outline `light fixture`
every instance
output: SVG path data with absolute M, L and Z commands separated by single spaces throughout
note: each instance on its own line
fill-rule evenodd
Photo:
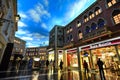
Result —
M 15 23 L 14 22 L 14 21 L 8 19 L 0 18 L 0 23 L 5 22 Z M 17 22 L 21 19 L 19 15 L 15 15 L 15 22 Z
M 20 15 L 15 15 L 15 21 L 17 22 L 21 19 Z

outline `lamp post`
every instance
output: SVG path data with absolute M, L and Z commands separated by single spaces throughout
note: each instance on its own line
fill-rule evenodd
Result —
M 10 59 L 13 48 L 13 45 L 15 44 L 8 42 L 6 45 L 6 47 L 3 53 L 2 59 L 0 65 L 0 71 L 4 72 L 5 73 L 0 73 L 0 77 L 6 77 L 6 75 L 7 73 L 3 71 L 7 71 L 9 64 Z M 4 22 L 14 23 L 15 24 L 20 18 L 20 16 L 19 15 L 15 15 L 15 20 L 13 21 L 8 19 L 0 18 L 0 23 L 6 23 Z

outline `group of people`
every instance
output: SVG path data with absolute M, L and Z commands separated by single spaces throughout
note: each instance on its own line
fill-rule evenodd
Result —
M 104 63 L 99 59 L 101 58 L 98 58 L 97 65 L 98 65 L 100 74 L 101 80 L 105 80 L 105 77 L 103 67 Z M 89 72 L 88 65 L 86 61 L 87 60 L 84 60 L 83 65 L 85 74 Z
M 52 68 L 55 69 L 55 59 L 54 61 L 50 60 L 52 61 L 46 60 L 46 68 L 48 69 L 49 66 L 51 70 Z M 63 68 L 63 61 L 61 59 L 60 64 L 59 66 L 61 71 Z

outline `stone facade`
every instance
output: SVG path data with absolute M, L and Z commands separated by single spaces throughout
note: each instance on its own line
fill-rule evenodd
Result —
M 17 0 L 7 0 L 9 1 L 5 0 L 0 0 L 0 64 L 3 57 L 5 48 L 6 48 L 8 42 L 9 43 L 13 43 L 14 41 L 15 32 L 17 31 L 17 22 L 15 21 L 16 19 L 15 15 L 17 15 Z

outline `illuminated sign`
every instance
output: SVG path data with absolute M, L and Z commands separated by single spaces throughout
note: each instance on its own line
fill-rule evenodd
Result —
M 120 36 L 119 38 L 108 40 L 100 42 L 99 42 L 92 44 L 86 45 L 82 47 L 79 47 L 79 51 L 82 51 L 96 48 L 108 46 L 113 45 L 120 44 Z
M 77 48 L 75 48 L 67 50 L 67 53 L 73 53 L 77 52 Z
M 110 42 L 106 42 L 102 43 L 93 45 L 90 45 L 91 50 L 93 48 L 95 48 L 102 47 L 112 45 L 112 43 Z

